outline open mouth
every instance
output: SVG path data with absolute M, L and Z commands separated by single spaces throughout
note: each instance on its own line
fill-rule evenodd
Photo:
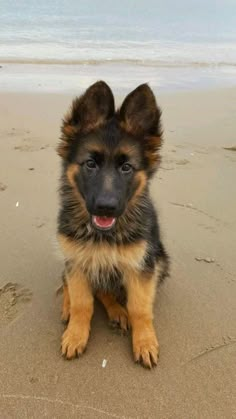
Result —
M 92 221 L 94 226 L 99 229 L 102 230 L 108 230 L 112 228 L 115 224 L 116 222 L 116 218 L 112 217 L 100 216 L 92 216 Z

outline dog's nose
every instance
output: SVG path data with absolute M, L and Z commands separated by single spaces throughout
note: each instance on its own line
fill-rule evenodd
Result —
M 96 213 L 105 215 L 114 213 L 116 210 L 118 206 L 118 200 L 116 197 L 112 196 L 101 196 L 96 199 L 95 206 Z

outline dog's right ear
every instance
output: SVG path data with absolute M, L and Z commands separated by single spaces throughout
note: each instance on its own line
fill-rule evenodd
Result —
M 104 124 L 107 120 L 113 116 L 115 111 L 114 96 L 109 86 L 104 81 L 98 81 L 87 89 L 83 95 L 73 101 L 70 109 L 63 121 L 61 129 L 62 134 L 61 141 L 57 149 L 58 153 L 62 158 L 66 158 L 68 154 L 69 148 L 76 134 L 83 133 L 87 133 L 95 129 Z

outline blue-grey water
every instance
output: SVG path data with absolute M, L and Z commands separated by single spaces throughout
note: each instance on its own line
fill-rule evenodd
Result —
M 51 85 L 58 84 L 57 88 L 68 89 L 77 76 L 83 85 L 97 78 L 109 78 L 113 84 L 126 88 L 127 84 L 147 81 L 159 88 L 183 88 L 185 84 L 206 86 L 236 83 L 236 0 L 164 0 L 120 0 L 116 2 L 109 0 L 27 0 L 0 0 L 0 62 L 3 66 L 1 87 L 7 86 L 17 79 L 25 85 L 24 75 L 36 70 L 35 64 L 40 64 L 41 88 L 51 76 Z M 20 65 L 24 64 L 24 71 Z

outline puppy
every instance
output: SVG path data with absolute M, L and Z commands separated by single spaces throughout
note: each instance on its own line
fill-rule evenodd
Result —
M 71 108 L 63 120 L 61 140 L 57 150 L 62 160 L 62 173 L 60 183 L 60 209 L 58 219 L 58 239 L 65 257 L 64 285 L 62 319 L 69 322 L 62 338 L 62 354 L 69 359 L 81 355 L 87 346 L 95 297 L 102 302 L 110 320 L 118 324 L 121 329 L 126 330 L 131 326 L 134 360 L 149 368 L 157 364 L 159 348 L 153 324 L 153 306 L 157 285 L 168 273 L 168 256 L 161 241 L 157 215 L 150 197 L 149 188 L 149 181 L 158 168 L 160 161 L 159 151 L 162 143 L 162 132 L 160 122 L 161 113 L 151 89 L 145 84 L 139 86 L 126 97 L 120 109 L 116 110 L 112 91 L 105 82 L 99 81 L 88 88 L 84 94 L 73 101 Z

